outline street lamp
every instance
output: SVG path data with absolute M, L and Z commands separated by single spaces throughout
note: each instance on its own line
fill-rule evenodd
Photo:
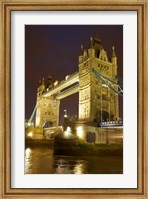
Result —
M 64 110 L 64 117 L 67 117 L 67 110 Z

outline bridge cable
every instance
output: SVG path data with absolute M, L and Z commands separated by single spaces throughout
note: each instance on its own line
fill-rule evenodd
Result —
M 111 80 L 103 75 L 101 74 L 93 68 L 92 70 L 99 74 L 100 76 L 112 83 L 118 86 L 118 87 L 122 87 L 123 89 L 123 83 L 122 85 L 118 83 L 113 81 L 114 80 Z
M 119 95 L 122 96 L 124 95 L 120 92 L 124 92 L 123 91 L 117 83 L 112 81 L 113 80 L 110 80 L 104 76 L 102 75 L 93 68 L 92 71 L 93 69 L 94 74 L 98 77 L 100 81 L 104 84 L 114 92 Z M 105 82 L 105 80 L 103 80 L 103 78 L 106 79 L 112 83 L 117 85 L 119 87 L 120 91 L 118 91 Z
M 34 109 L 28 122 L 32 122 L 33 119 L 36 111 L 37 105 L 35 105 Z

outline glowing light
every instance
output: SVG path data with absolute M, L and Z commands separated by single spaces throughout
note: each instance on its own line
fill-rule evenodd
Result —
M 54 86 L 57 86 L 58 85 L 58 81 L 57 80 L 54 82 Z
M 30 127 L 34 125 L 34 123 L 29 121 L 27 124 L 28 127 Z
M 64 117 L 67 117 L 67 110 L 64 110 Z
M 26 158 L 29 158 L 31 153 L 31 149 L 29 148 L 28 147 L 25 151 L 25 154 Z
M 28 126 L 31 126 L 31 122 L 28 122 Z
M 65 132 L 64 130 L 64 133 L 65 137 L 69 137 L 71 134 L 71 128 L 68 126 L 66 130 Z
M 77 164 L 74 169 L 74 173 L 77 174 L 82 174 L 84 169 L 83 166 L 83 164 Z
M 64 78 L 67 80 L 70 76 L 68 75 Z
M 25 151 L 25 173 L 29 173 L 31 164 L 30 158 L 31 160 L 32 150 L 29 148 L 28 147 Z
M 32 135 L 32 132 L 29 132 L 28 135 L 28 137 L 32 137 L 33 133 Z
M 104 87 L 110 88 L 107 86 L 109 85 L 103 84 L 101 85 Z
M 67 138 L 69 136 L 69 132 L 67 131 L 64 132 L 64 133 Z
M 82 126 L 78 126 L 77 129 L 77 135 L 81 140 L 84 136 L 84 131 Z

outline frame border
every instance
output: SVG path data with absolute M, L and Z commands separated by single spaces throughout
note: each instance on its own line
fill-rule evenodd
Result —
M 147 1 L 140 1 L 140 3 L 137 1 L 130 2 L 126 0 L 122 1 L 97 1 L 85 2 L 81 0 L 76 1 L 74 0 L 61 1 L 55 0 L 54 2 L 42 0 L 17 0 L 17 3 L 13 0 L 3 0 L 0 4 L 1 8 L 1 21 L 2 29 L 0 29 L 0 37 L 1 41 L 0 48 L 0 64 L 1 62 L 0 72 L 1 76 L 0 81 L 0 87 L 1 91 L 0 102 L 1 113 L 0 129 L 3 131 L 0 134 L 0 145 L 1 143 L 0 151 L 1 157 L 0 168 L 1 166 L 0 176 L 2 180 L 2 184 L 0 186 L 0 191 L 2 198 L 8 197 L 29 196 L 31 197 L 36 196 L 49 196 L 54 199 L 56 195 L 59 198 L 73 198 L 74 196 L 78 198 L 81 197 L 90 197 L 90 195 L 95 198 L 97 197 L 105 198 L 116 197 L 123 196 L 120 198 L 147 198 L 147 177 L 148 179 L 147 170 L 147 160 L 146 156 L 148 153 L 146 146 L 146 139 L 148 143 L 146 132 L 147 127 L 148 127 L 146 119 L 147 113 L 146 107 L 147 103 L 147 95 L 146 91 L 147 85 L 147 71 L 146 67 L 148 63 L 146 57 L 146 53 L 148 50 L 146 35 L 148 32 L 146 28 L 147 16 Z M 11 121 L 10 115 L 11 107 L 11 76 L 11 65 L 10 38 L 11 34 L 10 31 L 11 11 L 16 10 L 20 11 L 29 10 L 43 10 L 41 11 L 50 10 L 60 10 L 64 11 L 71 10 L 78 10 L 82 11 L 84 10 L 127 11 L 137 11 L 138 15 L 138 61 L 138 109 L 138 136 L 137 134 L 138 142 L 138 189 L 85 189 L 30 189 L 12 189 L 10 186 L 11 181 L 10 176 L 11 164 L 10 166 L 11 160 L 10 151 L 11 131 L 10 127 Z

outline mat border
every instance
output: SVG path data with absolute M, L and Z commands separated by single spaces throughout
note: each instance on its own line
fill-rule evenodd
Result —
M 92 196 L 94 198 L 98 197 L 103 198 L 147 198 L 147 162 L 146 155 L 148 155 L 146 141 L 148 142 L 146 132 L 148 126 L 146 121 L 147 117 L 147 80 L 148 82 L 147 68 L 148 64 L 146 56 L 146 52 L 148 52 L 148 48 L 146 36 L 147 30 L 147 1 L 126 1 L 128 0 L 120 1 L 100 1 L 92 0 L 91 2 L 79 0 L 77 1 L 73 0 L 61 1 L 57 0 L 53 1 L 45 0 L 4 0 L 0 2 L 1 10 L 1 16 L 0 43 L 0 65 L 1 63 L 0 72 L 0 89 L 1 93 L 0 100 L 1 115 L 0 127 L 1 131 L 0 136 L 0 150 L 1 160 L 0 164 L 1 168 L 0 175 L 2 182 L 0 186 L 1 198 L 18 198 L 24 196 L 31 199 L 33 195 L 42 198 L 46 197 L 51 198 L 71 198 L 88 197 Z M 132 11 L 136 10 L 138 14 L 138 188 L 136 189 L 12 189 L 10 186 L 10 159 L 11 161 L 10 152 L 10 143 L 11 139 L 10 130 L 10 108 L 11 100 L 10 91 L 10 73 L 11 69 L 10 62 L 10 19 L 11 11 L 15 10 L 23 11 L 26 10 L 37 10 L 41 11 L 48 10 L 90 10 L 125 11 L 130 10 Z

